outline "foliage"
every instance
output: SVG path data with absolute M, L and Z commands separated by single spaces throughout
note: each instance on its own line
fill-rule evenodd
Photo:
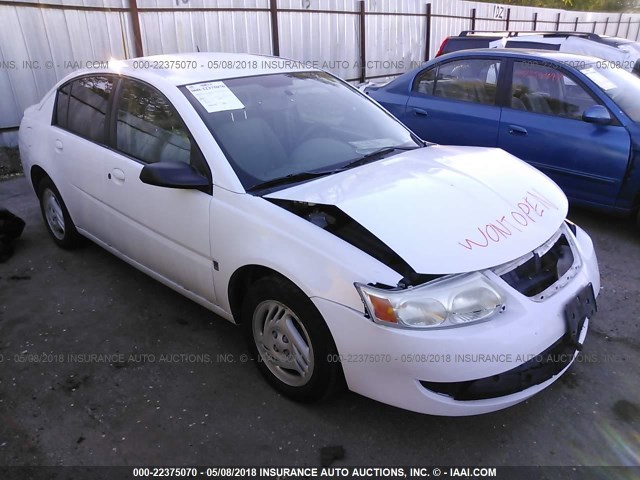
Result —
M 557 8 L 569 10 L 603 12 L 626 12 L 637 11 L 640 6 L 638 0 L 504 0 L 498 3 L 517 6 L 527 6 L 553 8 Z M 479 0 L 482 1 L 491 1 L 489 0 Z

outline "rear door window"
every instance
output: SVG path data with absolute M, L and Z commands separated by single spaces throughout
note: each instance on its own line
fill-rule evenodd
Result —
M 61 89 L 58 93 L 56 113 L 56 124 L 82 137 L 97 143 L 105 143 L 105 122 L 108 106 L 113 89 L 113 79 L 109 76 L 98 75 L 79 78 Z
M 425 71 L 418 76 L 413 91 L 424 94 L 447 99 L 470 102 L 487 105 L 495 105 L 497 80 L 500 68 L 500 61 L 493 59 L 463 59 L 445 63 Z

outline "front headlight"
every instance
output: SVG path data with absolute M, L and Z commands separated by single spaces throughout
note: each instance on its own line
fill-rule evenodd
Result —
M 452 275 L 433 281 L 421 286 L 402 290 L 386 290 L 357 283 L 355 285 L 372 319 L 381 324 L 403 328 L 442 328 L 459 326 L 484 320 L 505 309 L 503 296 L 484 274 L 476 272 L 470 274 Z

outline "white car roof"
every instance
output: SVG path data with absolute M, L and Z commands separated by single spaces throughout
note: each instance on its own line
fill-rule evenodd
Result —
M 136 76 L 133 71 L 139 71 L 141 66 L 149 62 L 149 67 L 143 66 L 142 68 L 167 82 L 177 86 L 187 84 L 213 80 L 219 80 L 268 74 L 311 70 L 301 62 L 278 57 L 248 54 L 199 52 L 197 53 L 190 53 L 159 55 L 131 59 L 121 62 L 125 66 L 117 73 L 130 74 Z M 181 65 L 175 65 L 175 61 L 184 63 Z M 167 68 L 153 68 L 157 66 Z
M 206 52 L 157 55 L 135 58 L 124 60 L 110 59 L 108 68 L 78 70 L 66 77 L 64 81 L 81 75 L 101 73 L 107 73 L 120 74 L 149 81 L 152 85 L 159 82 L 176 86 L 202 82 L 279 73 L 298 72 L 316 70 L 303 62 L 278 57 L 259 55 L 231 53 Z
M 504 48 L 507 43 L 532 43 L 555 45 L 559 45 L 559 52 L 569 53 L 594 57 L 601 59 L 605 59 L 609 61 L 620 62 L 626 65 L 625 70 L 631 70 L 631 67 L 640 56 L 640 50 L 636 50 L 632 48 L 621 48 L 580 37 L 572 36 L 550 37 L 544 37 L 540 35 L 532 34 L 528 34 L 514 37 L 505 37 L 489 43 L 490 48 Z

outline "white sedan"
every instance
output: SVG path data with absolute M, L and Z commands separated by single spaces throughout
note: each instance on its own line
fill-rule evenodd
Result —
M 242 328 L 258 368 L 275 388 L 293 399 L 308 401 L 324 397 L 345 382 L 350 390 L 385 403 L 419 412 L 442 415 L 469 415 L 497 410 L 523 401 L 551 384 L 570 367 L 583 343 L 599 289 L 599 272 L 592 242 L 583 230 L 565 220 L 568 206 L 564 193 L 543 174 L 499 149 L 428 145 L 363 94 L 331 74 L 272 57 L 203 53 L 114 61 L 107 69 L 75 72 L 57 84 L 40 103 L 27 109 L 19 131 L 22 166 L 40 201 L 43 217 L 54 243 L 70 249 L 86 237 L 161 282 Z

